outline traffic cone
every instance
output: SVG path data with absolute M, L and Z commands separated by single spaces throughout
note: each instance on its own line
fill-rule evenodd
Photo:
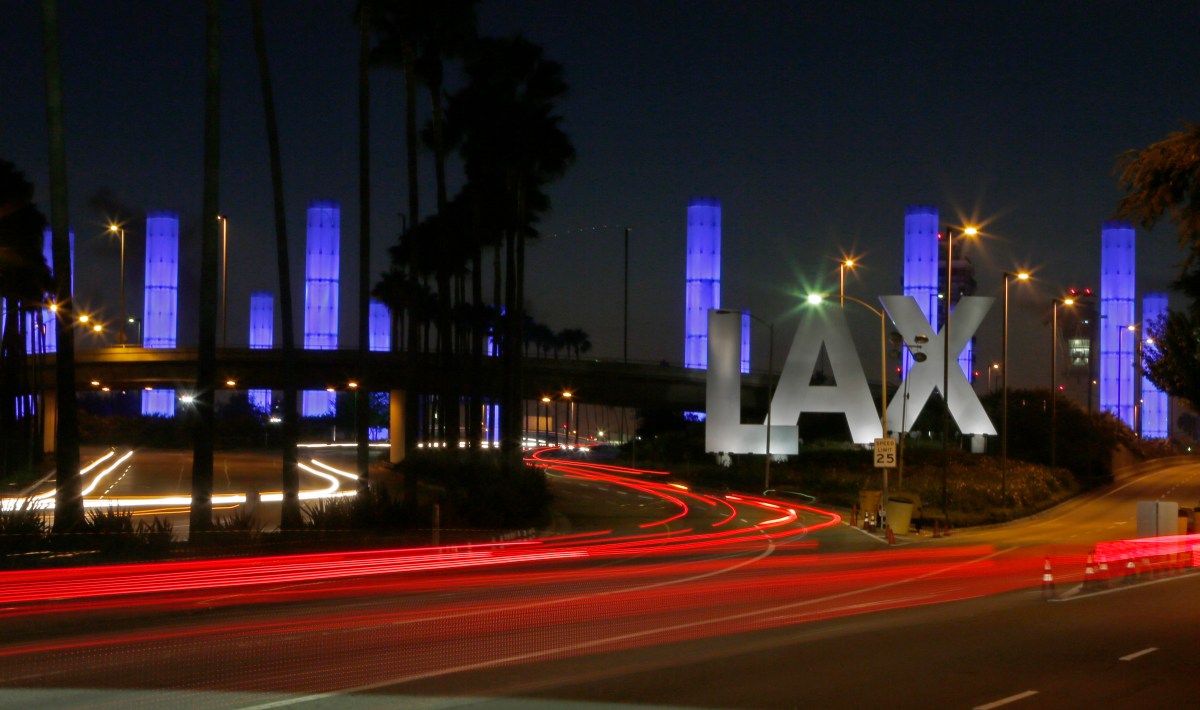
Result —
M 1094 558 L 1093 553 L 1088 553 L 1087 562 L 1085 568 L 1085 575 L 1083 585 L 1083 591 L 1092 591 L 1095 584 L 1095 577 Z
M 889 524 L 886 528 L 886 532 L 887 540 L 889 545 L 895 545 L 895 537 L 892 529 Z
M 1110 572 L 1106 561 L 1101 560 L 1098 565 L 1097 573 L 1098 583 L 1101 587 L 1107 587 L 1110 581 Z
M 1053 599 L 1055 594 L 1052 569 L 1049 557 L 1045 557 L 1044 568 L 1042 582 L 1042 595 L 1043 599 Z
M 1127 562 L 1125 569 L 1125 574 L 1124 581 L 1126 584 L 1130 584 L 1136 581 L 1138 573 L 1137 566 L 1134 560 L 1131 557 Z

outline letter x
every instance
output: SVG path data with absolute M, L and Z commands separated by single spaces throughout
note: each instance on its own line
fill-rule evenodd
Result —
M 913 344 L 919 334 L 929 339 L 919 350 L 928 358 L 923 362 L 914 362 L 908 373 L 907 381 L 901 388 L 902 393 L 907 387 L 908 403 L 906 407 L 903 395 L 893 399 L 888 408 L 889 421 L 900 421 L 904 416 L 903 431 L 907 431 L 934 391 L 942 389 L 944 372 L 945 329 L 933 335 L 932 328 L 913 297 L 892 295 L 879 298 L 906 343 Z M 962 433 L 996 435 L 995 429 L 972 388 L 957 363 L 957 359 L 985 317 L 994 299 L 989 297 L 963 296 L 950 314 L 950 355 L 953 366 L 948 370 L 949 410 Z

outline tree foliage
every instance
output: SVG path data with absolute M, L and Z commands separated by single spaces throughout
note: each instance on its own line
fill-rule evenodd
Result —
M 1175 288 L 1192 300 L 1184 310 L 1171 310 L 1166 317 L 1156 322 L 1144 324 L 1144 331 L 1154 343 L 1142 353 L 1147 377 L 1165 392 L 1185 400 L 1195 409 L 1200 410 L 1200 124 L 1189 124 L 1182 129 L 1139 151 L 1130 151 L 1121 155 L 1118 161 L 1119 180 L 1125 195 L 1120 201 L 1117 212 L 1119 217 L 1131 220 L 1145 228 L 1153 228 L 1165 217 L 1174 225 L 1180 248 L 1185 251 L 1180 273 L 1173 284 Z

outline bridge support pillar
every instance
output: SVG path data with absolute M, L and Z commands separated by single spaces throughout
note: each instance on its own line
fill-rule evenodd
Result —
M 394 464 L 402 462 L 406 457 L 405 424 L 405 408 L 406 394 L 404 390 L 391 390 L 389 400 L 389 436 L 390 444 L 389 461 Z
M 56 451 L 57 411 L 57 394 L 48 394 L 44 391 L 40 399 L 43 433 L 43 453 L 52 453 Z

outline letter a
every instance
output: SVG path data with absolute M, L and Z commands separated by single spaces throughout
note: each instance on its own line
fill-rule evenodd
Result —
M 853 441 L 862 444 L 870 443 L 881 434 L 881 427 L 863 370 L 842 310 L 838 308 L 805 308 L 771 406 L 773 422 L 798 422 L 801 412 L 844 413 Z M 823 344 L 828 355 L 836 384 L 832 386 L 812 386 L 810 382 Z

